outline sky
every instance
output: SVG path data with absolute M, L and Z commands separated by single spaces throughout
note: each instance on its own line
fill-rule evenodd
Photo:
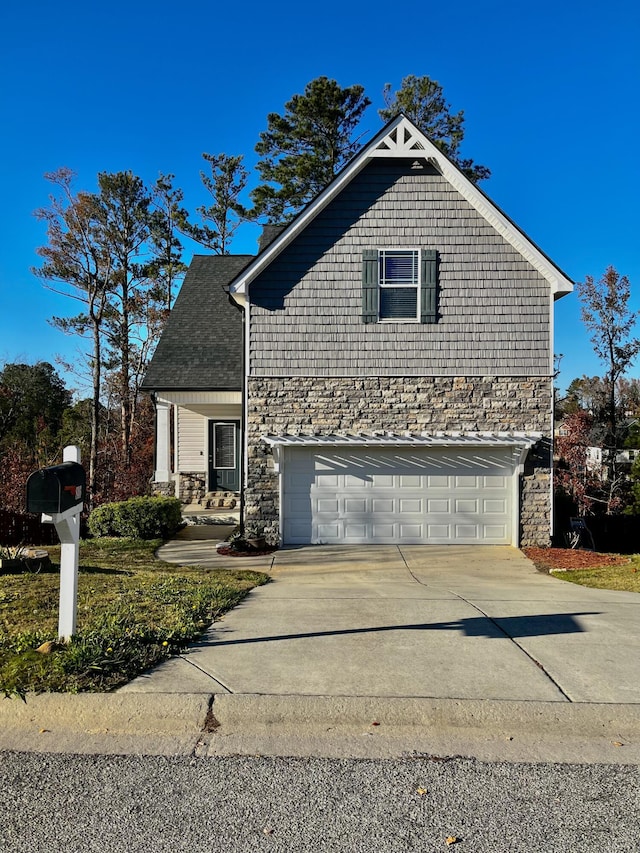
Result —
M 32 0 L 28 3 L 5 3 L 0 14 L 0 188 L 0 362 L 79 361 L 77 338 L 67 337 L 47 322 L 53 315 L 68 316 L 76 310 L 71 301 L 46 290 L 30 270 L 40 262 L 35 250 L 46 243 L 45 228 L 32 211 L 47 205 L 50 188 L 43 175 L 65 165 L 76 173 L 76 190 L 95 191 L 97 173 L 131 170 L 151 185 L 160 172 L 175 174 L 175 184 L 183 189 L 187 210 L 208 202 L 199 178 L 203 152 L 242 154 L 249 169 L 256 163 L 254 148 L 269 112 L 282 113 L 286 102 L 319 75 L 333 78 L 342 86 L 362 84 L 372 102 L 361 125 L 365 142 L 383 126 L 378 114 L 385 82 L 397 90 L 406 74 L 427 75 L 441 83 L 452 111 L 465 110 L 465 137 L 461 153 L 490 168 L 493 176 L 480 186 L 574 282 L 601 276 L 610 264 L 632 281 L 631 307 L 640 310 L 640 156 L 640 4 L 635 0 L 551 0 L 484 0 L 398 5 L 375 0 L 320 4 L 236 2 L 113 0 L 109 4 Z M 556 302 L 555 353 L 562 353 L 560 387 L 579 376 L 604 374 L 581 321 L 578 297 L 574 293 Z M 245 226 L 232 246 L 233 253 L 254 253 L 257 248 L 256 226 Z M 64 373 L 69 388 L 79 387 L 79 379 Z M 186 246 L 185 261 L 203 248 Z M 640 377 L 640 361 L 628 376 Z

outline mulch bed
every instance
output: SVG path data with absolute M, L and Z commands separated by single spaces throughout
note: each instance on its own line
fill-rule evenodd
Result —
M 279 549 L 274 547 L 261 549 L 254 549 L 241 551 L 235 549 L 230 546 L 220 546 L 216 548 L 217 553 L 223 556 L 238 557 L 255 557 L 270 554 Z
M 543 571 L 570 571 L 608 566 L 618 566 L 625 565 L 630 562 L 629 558 L 623 555 L 600 553 L 591 551 L 555 548 L 540 548 L 531 547 L 522 549 L 524 554 L 536 564 L 537 568 Z

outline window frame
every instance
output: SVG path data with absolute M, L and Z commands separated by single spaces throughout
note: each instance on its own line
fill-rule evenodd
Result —
M 413 246 L 393 246 L 378 249 L 378 323 L 413 323 L 420 322 L 421 318 L 422 263 L 421 248 Z M 415 315 L 411 316 L 396 317 L 382 316 L 381 295 L 384 289 L 413 289 L 416 299 L 416 310 Z M 388 280 L 384 274 L 385 269 L 384 264 L 386 256 L 394 254 L 413 254 L 413 260 L 412 265 L 415 270 L 415 280 L 407 282 Z

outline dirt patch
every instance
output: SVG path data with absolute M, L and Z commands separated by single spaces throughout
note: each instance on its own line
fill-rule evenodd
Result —
M 523 553 L 533 562 L 539 570 L 544 572 L 557 571 L 571 571 L 609 566 L 622 566 L 630 563 L 630 559 L 624 555 L 593 552 L 592 551 L 554 548 L 537 548 L 531 547 L 522 549 Z

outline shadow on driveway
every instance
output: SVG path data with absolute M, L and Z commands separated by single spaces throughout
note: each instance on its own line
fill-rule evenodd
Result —
M 444 622 L 368 627 L 317 632 L 286 634 L 238 639 L 208 639 L 205 645 L 209 647 L 216 646 L 241 645 L 276 641 L 363 634 L 394 631 L 458 631 L 469 637 L 483 637 L 489 639 L 517 638 L 580 633 L 584 630 L 576 620 L 577 617 L 600 615 L 596 612 L 577 612 L 579 613 L 553 614 L 499 618 L 483 617 L 473 617 Z

